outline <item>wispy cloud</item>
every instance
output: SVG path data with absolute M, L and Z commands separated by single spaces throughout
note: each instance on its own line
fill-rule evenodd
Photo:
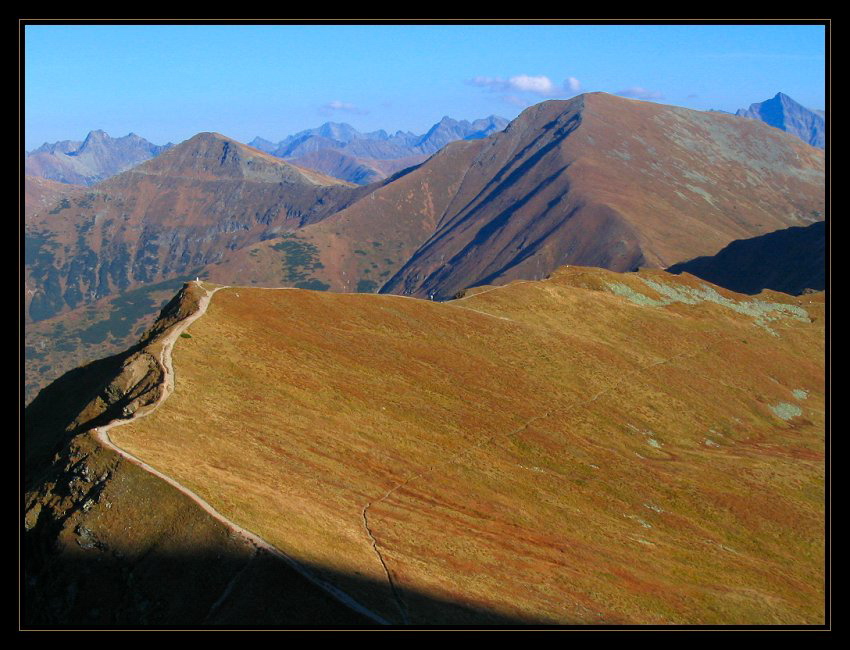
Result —
M 493 91 L 504 92 L 508 91 L 519 92 L 528 92 L 540 95 L 547 95 L 552 93 L 555 88 L 555 84 L 546 76 L 532 76 L 523 74 L 507 78 L 479 76 L 467 81 L 471 85 L 488 88 Z
M 351 103 L 345 102 L 338 100 L 333 100 L 319 108 L 321 112 L 327 114 L 337 112 L 345 112 L 355 114 L 365 114 L 368 112 Z
M 467 84 L 478 87 L 485 88 L 494 93 L 501 93 L 500 99 L 509 104 L 522 107 L 526 107 L 535 103 L 542 98 L 568 98 L 581 90 L 581 82 L 575 77 L 571 76 L 565 79 L 562 84 L 556 84 L 546 75 L 536 75 L 520 74 L 508 78 L 498 77 L 480 76 L 467 80 Z
M 530 76 L 525 74 L 512 77 L 508 80 L 512 89 L 523 92 L 529 92 L 541 95 L 548 95 L 552 93 L 555 87 L 552 81 L 547 76 Z
M 625 97 L 646 100 L 663 99 L 663 94 L 658 91 L 649 90 L 639 86 L 635 86 L 616 92 L 617 95 Z

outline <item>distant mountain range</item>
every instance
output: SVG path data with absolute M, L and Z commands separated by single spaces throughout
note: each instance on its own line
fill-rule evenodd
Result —
M 825 127 L 824 112 L 820 110 L 813 110 L 803 106 L 784 93 L 779 92 L 771 99 L 758 103 L 754 103 L 747 109 L 738 109 L 736 116 L 760 120 L 774 127 L 793 134 L 814 147 L 825 148 Z
M 424 134 L 401 131 L 390 134 L 384 130 L 362 133 L 349 124 L 331 122 L 293 134 L 276 143 L 262 137 L 255 137 L 248 145 L 299 166 L 359 185 L 364 185 L 385 179 L 402 170 L 419 164 L 451 142 L 485 138 L 504 129 L 509 122 L 504 118 L 492 115 L 475 121 L 458 120 L 445 116 Z M 174 145 L 155 145 L 134 133 L 115 139 L 101 130 L 94 130 L 82 141 L 66 140 L 45 144 L 26 154 L 25 172 L 28 176 L 44 178 L 64 183 L 90 186 L 157 156 Z M 815 147 L 825 148 L 825 124 L 823 111 L 808 109 L 781 92 L 772 98 L 737 111 L 736 116 L 760 120 L 776 128 L 789 132 Z M 711 109 L 711 113 L 726 113 Z
M 101 130 L 90 131 L 83 142 L 69 140 L 53 143 L 46 143 L 32 152 L 27 153 L 25 161 L 25 171 L 26 175 L 44 178 L 70 184 L 92 185 L 159 155 L 174 145 L 169 143 L 160 147 L 133 133 L 119 138 L 113 138 Z
M 420 163 L 451 141 L 483 138 L 506 127 L 508 120 L 495 116 L 472 121 L 456 120 L 446 116 L 421 135 L 399 131 L 392 135 L 382 130 L 362 134 L 349 124 L 328 122 L 316 128 L 302 131 L 275 143 L 258 136 L 247 145 L 298 165 L 346 181 L 361 185 L 381 180 L 403 169 Z M 155 157 L 171 148 L 174 144 L 156 145 L 132 133 L 120 138 L 113 138 L 100 129 L 89 133 L 84 141 L 66 140 L 45 144 L 26 154 L 25 171 L 27 176 L 49 179 L 64 183 L 90 186 Z
M 319 127 L 294 134 L 276 143 L 257 136 L 249 145 L 299 165 L 311 168 L 347 181 L 364 184 L 380 180 L 404 168 L 420 163 L 450 142 L 484 138 L 505 128 L 509 121 L 495 115 L 473 121 L 457 120 L 445 116 L 423 135 L 399 131 L 392 135 L 383 130 L 362 134 L 349 124 L 328 122 Z
M 483 138 L 506 127 L 509 120 L 495 116 L 473 121 L 457 120 L 445 116 L 422 135 L 399 131 L 392 135 L 383 130 L 362 134 L 349 124 L 328 122 L 317 128 L 305 130 L 290 136 L 275 144 L 257 136 L 249 145 L 282 158 L 295 158 L 327 148 L 335 149 L 356 157 L 383 159 L 403 158 L 414 155 L 432 154 L 454 140 Z

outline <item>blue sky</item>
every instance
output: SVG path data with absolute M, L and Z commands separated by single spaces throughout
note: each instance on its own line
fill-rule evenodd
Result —
M 133 132 L 157 144 L 182 141 L 201 131 L 216 131 L 245 143 L 258 135 L 273 141 L 328 121 L 347 122 L 363 132 L 378 129 L 424 132 L 444 115 L 470 120 L 495 114 L 512 120 L 525 107 L 546 99 L 565 98 L 587 91 L 600 91 L 697 109 L 735 110 L 772 97 L 780 90 L 809 108 L 824 109 L 825 28 L 821 25 L 588 25 L 566 24 L 524 25 L 53 25 L 33 24 L 25 26 L 25 146 L 28 151 L 46 142 L 83 139 L 90 130 L 101 128 L 115 138 Z

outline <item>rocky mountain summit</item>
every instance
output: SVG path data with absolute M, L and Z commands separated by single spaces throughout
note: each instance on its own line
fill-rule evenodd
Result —
M 738 109 L 737 116 L 760 120 L 774 127 L 793 134 L 814 147 L 825 148 L 825 122 L 823 112 L 806 108 L 784 93 L 779 92 L 771 99 L 758 103 L 751 104 L 748 109 Z

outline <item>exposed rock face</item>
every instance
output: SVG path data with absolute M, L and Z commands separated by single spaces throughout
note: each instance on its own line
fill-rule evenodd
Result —
M 193 313 L 197 309 L 201 291 L 194 285 L 185 285 L 161 311 L 155 323 L 128 349 L 116 355 L 98 360 L 64 374 L 38 395 L 26 409 L 24 434 L 26 441 L 26 472 L 29 477 L 37 475 L 39 470 L 70 438 L 110 420 L 129 417 L 140 407 L 154 403 L 160 396 L 163 377 L 156 342 L 166 330 Z
M 788 96 L 780 92 L 772 98 L 763 102 L 753 104 L 747 109 L 739 109 L 735 115 L 743 117 L 760 120 L 774 127 L 795 135 L 812 146 L 825 148 L 825 122 L 823 114 L 818 111 L 814 111 L 801 105 Z
M 153 144 L 133 133 L 119 138 L 112 138 L 102 130 L 96 130 L 89 133 L 84 142 L 64 141 L 51 144 L 47 143 L 26 155 L 25 168 L 27 174 L 71 184 L 92 185 L 159 155 L 174 145 L 170 143 L 162 146 Z
M 826 288 L 826 223 L 821 221 L 806 227 L 792 227 L 749 239 L 734 241 L 714 256 L 702 257 L 668 267 L 668 272 L 676 274 L 686 272 L 723 287 L 745 294 L 756 294 L 768 289 L 799 296 L 807 290 L 821 291 Z

